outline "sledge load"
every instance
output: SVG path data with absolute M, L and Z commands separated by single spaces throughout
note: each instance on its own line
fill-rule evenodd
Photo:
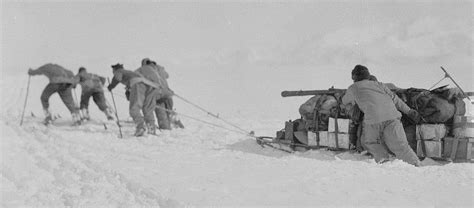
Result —
M 431 90 L 413 88 L 401 89 L 392 84 L 384 84 L 411 108 L 419 112 L 421 118 L 418 122 L 403 113 L 401 119 L 409 145 L 420 158 L 426 157 L 457 162 L 474 162 L 473 146 L 474 140 L 474 117 L 466 114 L 466 107 L 463 99 L 474 94 L 471 92 L 465 93 L 459 88 L 450 88 L 444 86 Z M 364 115 L 357 106 L 350 105 L 343 105 L 340 101 L 346 90 L 331 88 L 327 90 L 285 91 L 281 93 L 282 97 L 297 96 L 313 96 L 300 106 L 299 111 L 301 118 L 286 121 L 283 129 L 276 132 L 276 137 L 257 137 L 257 143 L 263 146 L 267 146 L 289 152 L 324 148 L 335 151 L 355 151 L 362 152 L 364 148 L 360 141 L 363 125 L 361 121 Z

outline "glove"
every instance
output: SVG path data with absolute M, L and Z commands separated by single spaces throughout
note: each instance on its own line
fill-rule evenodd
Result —
M 111 85 L 108 85 L 107 89 L 110 91 L 112 91 L 112 89 L 113 89 Z
M 30 76 L 32 73 L 33 69 L 29 68 L 28 73 Z
M 125 92 L 126 99 L 129 101 L 130 99 L 130 90 L 127 89 Z
M 334 96 L 336 100 L 338 103 L 342 103 L 342 98 L 344 94 L 343 92 L 338 91 L 334 93 Z
M 419 113 L 415 110 L 411 109 L 407 114 L 407 116 L 417 124 L 418 123 L 420 123 L 421 119 L 421 117 Z

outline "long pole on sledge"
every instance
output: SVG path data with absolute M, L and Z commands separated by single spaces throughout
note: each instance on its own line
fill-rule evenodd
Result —
M 458 88 L 463 94 L 463 95 L 471 101 L 472 101 L 469 96 L 469 95 L 465 93 L 462 89 L 457 83 L 444 68 L 441 65 L 441 68 L 444 72 L 445 73 L 445 77 L 449 78 Z
M 119 130 L 120 134 L 120 138 L 124 138 L 123 137 L 121 129 L 120 121 L 119 119 L 116 105 L 113 93 L 110 91 L 109 91 L 111 94 L 112 99 L 114 107 L 116 119 L 117 119 L 117 123 Z M 107 78 L 108 83 L 110 86 L 110 80 L 111 79 Z
M 327 90 L 307 90 L 289 91 L 282 91 L 281 94 L 282 97 L 299 96 L 319 95 L 326 94 L 334 94 L 338 93 L 345 92 L 345 89 L 333 89 L 331 88 Z
M 27 85 L 26 91 L 26 95 L 24 104 L 21 117 L 20 126 L 22 126 L 24 117 L 24 115 L 27 103 L 28 96 L 29 92 L 29 88 L 30 84 L 31 75 L 29 75 Z

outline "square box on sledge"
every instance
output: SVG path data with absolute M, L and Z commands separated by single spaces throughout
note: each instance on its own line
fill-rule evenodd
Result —
M 444 124 L 422 124 L 416 126 L 416 139 L 419 140 L 430 140 L 439 141 L 447 135 L 447 126 Z
M 442 141 L 436 141 L 422 140 L 418 140 L 417 143 L 417 155 L 420 157 L 438 158 L 442 158 L 442 153 L 443 153 L 442 149 L 443 143 Z M 423 149 L 423 143 L 424 145 L 424 152 Z
M 340 119 L 338 118 L 337 120 L 338 130 L 337 132 L 340 133 L 349 133 L 350 125 L 350 119 Z M 336 125 L 336 119 L 331 117 L 329 117 L 328 128 L 328 132 L 336 132 Z
M 444 140 L 444 147 L 443 156 L 456 162 L 470 162 L 474 161 L 474 153 L 473 155 L 474 147 L 474 138 L 463 138 L 445 137 Z

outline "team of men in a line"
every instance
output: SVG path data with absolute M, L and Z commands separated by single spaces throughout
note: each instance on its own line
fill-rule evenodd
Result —
M 171 123 L 175 123 L 177 127 L 183 128 L 182 124 L 175 119 L 173 111 L 173 102 L 172 97 L 174 93 L 169 87 L 167 80 L 169 76 L 165 69 L 151 60 L 146 58 L 141 61 L 141 66 L 135 71 L 125 70 L 122 64 L 118 63 L 111 66 L 113 70 L 113 77 L 107 88 L 111 92 L 120 82 L 126 86 L 126 96 L 129 101 L 129 113 L 133 120 L 136 126 L 135 136 L 142 136 L 147 132 L 150 134 L 156 134 L 155 115 L 158 121 L 158 129 L 171 129 Z M 91 96 L 100 110 L 105 113 L 108 120 L 114 120 L 113 110 L 106 100 L 104 93 L 105 78 L 96 74 L 88 73 L 84 67 L 80 67 L 76 76 L 71 71 L 55 64 L 46 64 L 35 70 L 29 68 L 28 75 L 46 75 L 49 79 L 49 83 L 42 92 L 41 101 L 45 115 L 45 124 L 49 124 L 53 122 L 53 118 L 49 108 L 49 99 L 52 94 L 58 93 L 61 99 L 71 113 L 74 125 L 79 125 L 85 120 L 90 120 L 88 107 Z M 75 103 L 72 90 L 79 83 L 82 89 L 81 98 L 79 108 Z
M 356 65 L 352 71 L 351 75 L 354 82 L 343 96 L 337 96 L 344 105 L 356 104 L 364 114 L 363 127 L 361 139 L 362 146 L 373 155 L 378 164 L 388 160 L 391 151 L 399 159 L 419 167 L 421 162 L 408 144 L 407 139 L 400 121 L 401 115 L 400 111 L 407 115 L 415 121 L 419 121 L 421 117 L 417 111 L 409 107 L 395 94 L 383 84 L 373 79 L 367 68 L 361 65 Z M 110 92 L 119 83 L 126 85 L 130 114 L 136 125 L 135 136 L 143 136 L 147 130 L 149 134 L 156 134 L 154 111 L 158 120 L 159 129 L 170 129 L 170 119 L 173 103 L 172 98 L 173 92 L 169 88 L 167 81 L 168 75 L 162 66 L 157 65 L 153 60 L 146 58 L 142 60 L 141 67 L 134 71 L 127 70 L 119 63 L 112 66 L 114 76 L 107 88 Z M 71 113 L 75 124 L 80 124 L 81 120 L 80 111 L 83 119 L 89 119 L 88 110 L 88 102 L 91 95 L 99 108 L 106 114 L 108 119 L 113 119 L 112 112 L 105 99 L 103 89 L 105 78 L 87 72 L 85 68 L 80 68 L 76 77 L 72 72 L 53 64 L 47 64 L 35 70 L 30 69 L 28 73 L 32 75 L 44 74 L 51 80 L 44 90 L 41 99 L 46 116 L 45 122 L 48 123 L 52 121 L 48 100 L 53 93 L 57 92 Z M 79 109 L 75 105 L 71 90 L 77 83 L 81 83 L 82 93 Z

